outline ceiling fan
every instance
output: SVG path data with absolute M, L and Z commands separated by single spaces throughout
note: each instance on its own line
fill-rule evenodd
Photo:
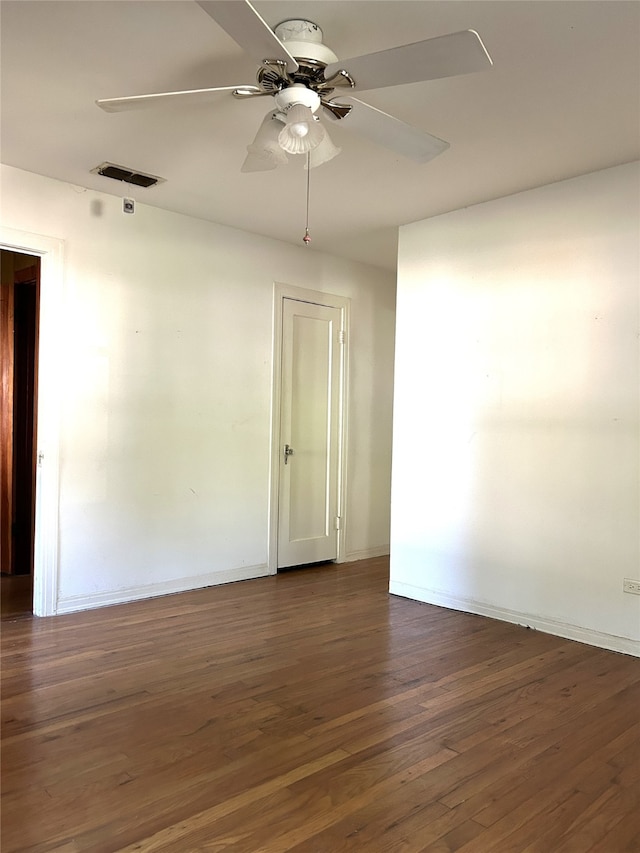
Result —
M 323 117 L 340 124 L 401 155 L 421 163 L 426 162 L 446 150 L 449 144 L 353 97 L 350 93 L 459 75 L 488 69 L 493 63 L 479 35 L 473 30 L 462 31 L 341 61 L 322 41 L 323 32 L 316 24 L 305 19 L 286 19 L 272 30 L 247 0 L 196 0 L 199 6 L 259 63 L 255 84 L 161 93 L 97 100 L 97 105 L 109 113 L 176 102 L 196 103 L 208 100 L 217 93 L 230 92 L 238 99 L 271 96 L 275 103 L 263 120 L 242 167 L 245 172 L 273 169 L 288 160 L 287 154 L 306 154 L 309 169 L 325 163 L 341 151 L 330 139 L 317 114 L 322 107 Z

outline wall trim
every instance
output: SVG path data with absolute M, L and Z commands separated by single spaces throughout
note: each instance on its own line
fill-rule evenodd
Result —
M 640 642 L 629 638 L 621 637 L 566 623 L 556 620 L 511 610 L 469 599 L 451 595 L 443 591 L 420 587 L 396 581 L 390 581 L 389 593 L 426 603 L 488 617 L 527 627 L 567 639 L 573 640 L 612 651 L 640 657 Z
M 157 583 L 85 595 L 60 597 L 58 601 L 57 614 L 60 615 L 102 607 L 133 602 L 183 592 L 240 581 L 256 579 L 270 574 L 266 563 L 253 566 L 247 566 L 184 578 L 179 578 Z
M 355 551 L 348 551 L 345 556 L 344 561 L 349 562 L 386 556 L 390 555 L 390 545 L 387 544 L 367 549 L 363 549 Z
M 33 613 L 37 616 L 55 615 L 57 609 L 59 560 L 59 426 L 62 370 L 60 366 L 62 343 L 65 339 L 63 310 L 64 244 L 62 240 L 0 226 L 0 249 L 27 254 L 40 257 L 40 300 L 38 354 L 37 449 L 35 525 Z

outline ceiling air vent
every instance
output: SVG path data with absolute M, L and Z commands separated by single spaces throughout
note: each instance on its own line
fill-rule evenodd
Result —
M 128 184 L 148 188 L 165 181 L 166 179 L 132 170 L 128 168 L 110 163 L 105 162 L 91 170 L 92 173 L 127 183 Z

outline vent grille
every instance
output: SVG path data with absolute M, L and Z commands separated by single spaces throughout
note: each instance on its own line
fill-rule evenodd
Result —
M 96 174 L 133 185 L 146 188 L 154 186 L 165 181 L 166 179 L 133 170 L 123 166 L 105 162 L 91 170 L 91 173 Z

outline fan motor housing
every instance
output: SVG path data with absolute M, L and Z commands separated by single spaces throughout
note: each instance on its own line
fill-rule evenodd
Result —
M 302 19 L 291 19 L 282 22 L 275 27 L 274 31 L 276 35 L 295 59 L 302 64 L 307 60 L 313 63 L 320 63 L 324 67 L 329 64 L 338 61 L 338 57 L 327 46 L 322 43 L 323 34 L 321 28 L 313 22 Z

